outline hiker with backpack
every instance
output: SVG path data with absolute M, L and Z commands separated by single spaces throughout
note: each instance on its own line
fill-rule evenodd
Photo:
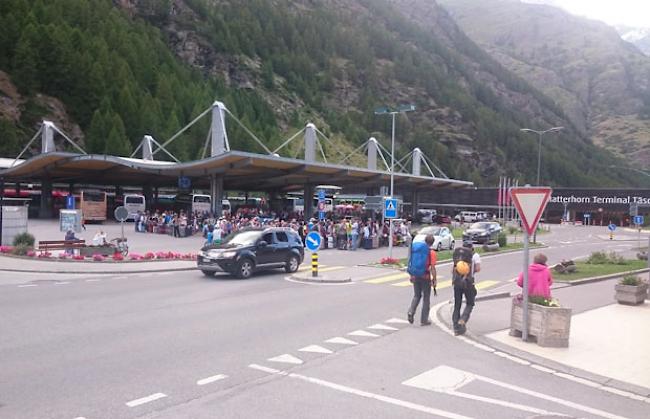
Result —
M 453 262 L 452 275 L 452 281 L 454 292 L 454 308 L 452 317 L 454 332 L 455 335 L 461 335 L 465 333 L 468 320 L 474 307 L 477 291 L 475 287 L 475 274 L 479 272 L 481 268 L 481 260 L 479 255 L 474 252 L 472 241 L 463 242 L 463 246 L 455 249 L 452 258 Z M 466 303 L 462 316 L 460 312 L 464 295 Z
M 431 324 L 429 317 L 431 289 L 433 284 L 434 296 L 436 293 L 435 289 L 436 281 L 436 268 L 437 256 L 435 251 L 430 248 L 434 242 L 434 236 L 429 234 L 426 237 L 424 242 L 416 242 L 412 243 L 408 266 L 408 272 L 410 276 L 410 280 L 413 285 L 414 295 L 410 306 L 407 315 L 409 323 L 413 324 L 416 310 L 421 298 L 423 301 L 421 315 L 421 325 L 426 326 Z

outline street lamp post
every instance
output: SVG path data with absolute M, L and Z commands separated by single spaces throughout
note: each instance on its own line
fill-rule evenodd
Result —
M 541 178 L 540 180 L 541 162 L 541 150 L 542 138 L 543 134 L 551 132 L 555 132 L 559 131 L 563 129 L 563 127 L 552 127 L 552 128 L 542 131 L 535 130 L 526 128 L 520 129 L 520 131 L 525 132 L 530 132 L 538 134 L 538 159 L 537 172 L 536 185 L 540 187 Z
M 541 166 L 541 147 L 543 134 L 551 132 L 555 132 L 559 131 L 564 128 L 560 126 L 558 127 L 553 127 L 543 131 L 536 130 L 525 128 L 520 129 L 520 131 L 525 132 L 530 132 L 538 134 L 538 157 L 537 172 L 536 185 L 540 187 L 541 178 L 540 180 Z M 533 235 L 533 242 L 536 243 L 536 230 Z
M 391 156 L 390 179 L 390 198 L 394 198 L 394 175 L 395 153 L 395 120 L 397 114 L 416 110 L 414 105 L 401 105 L 396 108 L 398 109 L 393 109 L 386 107 L 379 108 L 374 111 L 375 115 L 381 115 L 390 114 L 392 119 L 391 140 Z M 389 258 L 392 258 L 393 238 L 393 219 L 389 219 Z

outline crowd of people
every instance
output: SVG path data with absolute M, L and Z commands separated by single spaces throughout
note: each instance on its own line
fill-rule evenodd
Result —
M 207 244 L 220 243 L 232 234 L 244 229 L 270 227 L 282 227 L 294 229 L 303 240 L 310 231 L 318 231 L 323 238 L 323 249 L 334 248 L 345 250 L 369 249 L 375 247 L 388 245 L 390 230 L 388 221 L 383 222 L 379 219 L 350 215 L 333 217 L 331 213 L 326 219 L 320 221 L 313 218 L 305 220 L 303 214 L 287 212 L 276 213 L 259 210 L 238 211 L 232 215 L 227 213 L 218 218 L 209 213 L 165 211 L 149 211 L 138 213 L 135 220 L 135 231 L 172 235 L 176 237 L 186 237 L 201 233 Z M 397 246 L 410 244 L 412 238 L 410 221 L 395 221 L 393 225 L 393 244 Z

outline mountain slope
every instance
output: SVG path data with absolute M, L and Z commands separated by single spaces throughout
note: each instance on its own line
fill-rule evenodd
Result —
M 556 101 L 563 109 L 580 132 L 597 143 L 623 156 L 643 169 L 650 160 L 650 58 L 620 38 L 614 29 L 602 23 L 571 15 L 560 9 L 544 5 L 525 4 L 514 0 L 441 0 L 469 36 L 485 48 L 505 66 L 531 83 Z
M 536 140 L 518 131 L 523 126 L 563 125 L 568 128 L 545 146 L 543 178 L 555 185 L 629 185 L 632 178 L 627 172 L 605 173 L 604 168 L 621 162 L 590 144 L 554 102 L 491 58 L 462 32 L 444 10 L 432 2 L 411 1 L 405 11 L 403 1 L 373 0 L 112 0 L 6 0 L 0 3 L 0 69 L 7 72 L 27 102 L 42 92 L 61 100 L 74 122 L 79 124 L 88 151 L 128 154 L 146 132 L 164 141 L 216 99 L 222 100 L 250 128 L 273 147 L 312 120 L 334 139 L 328 154 L 345 154 L 374 134 L 386 144 L 390 126 L 389 118 L 373 116 L 373 110 L 383 104 L 415 103 L 417 110 L 397 120 L 397 138 L 401 156 L 417 145 L 451 176 L 481 183 L 496 182 L 498 175 L 506 173 L 531 183 L 535 176 Z M 184 160 L 200 156 L 208 125 L 204 123 L 175 140 L 172 151 Z M 36 116 L 46 115 L 48 110 L 36 109 L 31 120 L 4 123 L 27 139 L 36 128 Z M 229 124 L 230 138 L 234 148 L 259 151 L 237 126 Z M 436 27 L 415 23 L 406 11 L 425 6 Z

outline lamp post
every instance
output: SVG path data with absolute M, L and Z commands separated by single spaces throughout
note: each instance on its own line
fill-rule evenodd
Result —
M 409 112 L 415 110 L 415 105 L 399 105 L 396 109 L 392 109 L 386 106 L 376 109 L 374 113 L 376 115 L 383 115 L 390 114 L 392 119 L 391 142 L 391 156 L 390 179 L 390 198 L 394 198 L 394 175 L 395 153 L 395 119 L 397 114 Z M 392 258 L 393 238 L 393 219 L 389 219 L 389 258 Z
M 559 131 L 563 129 L 563 127 L 552 127 L 552 128 L 542 131 L 535 130 L 526 128 L 520 129 L 520 131 L 525 132 L 530 132 L 538 134 L 538 159 L 537 172 L 536 185 L 540 187 L 540 183 L 541 155 L 541 150 L 542 138 L 543 134 L 551 132 L 555 132 Z
M 520 129 L 520 131 L 525 132 L 530 132 L 538 134 L 538 157 L 537 172 L 536 185 L 540 187 L 541 178 L 540 180 L 541 166 L 541 150 L 542 138 L 545 133 L 561 131 L 564 128 L 560 126 L 558 127 L 553 127 L 543 131 L 536 130 L 525 128 Z M 533 242 L 536 243 L 536 230 L 533 235 Z

